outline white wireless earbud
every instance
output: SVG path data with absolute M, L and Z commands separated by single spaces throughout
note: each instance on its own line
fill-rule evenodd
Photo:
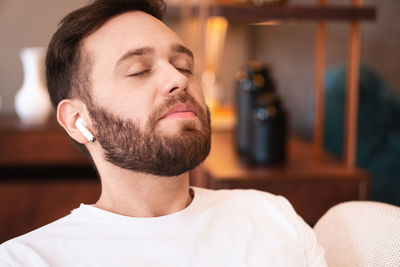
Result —
M 76 126 L 81 133 L 89 140 L 87 141 L 94 142 L 95 140 L 95 138 L 90 131 L 86 128 L 87 124 L 84 121 L 82 117 L 79 117 L 76 122 Z

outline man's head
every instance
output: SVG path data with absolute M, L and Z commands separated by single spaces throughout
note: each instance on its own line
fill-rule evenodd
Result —
M 207 156 L 210 146 L 210 128 L 209 115 L 200 86 L 194 78 L 193 71 L 193 55 L 176 35 L 160 21 L 165 5 L 162 1 L 126 0 L 99 0 L 68 15 L 61 23 L 49 46 L 46 62 L 46 71 L 49 91 L 53 104 L 57 107 L 58 119 L 71 137 L 79 143 L 87 143 L 75 126 L 75 120 L 82 116 L 99 142 L 89 145 L 92 156 L 100 147 L 105 159 L 122 168 L 164 176 L 178 175 L 191 169 L 197 165 Z

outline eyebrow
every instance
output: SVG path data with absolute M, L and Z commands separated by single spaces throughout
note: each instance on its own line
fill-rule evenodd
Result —
M 125 61 L 133 57 L 137 56 L 141 56 L 150 54 L 154 54 L 155 49 L 151 47 L 147 46 L 139 48 L 130 50 L 123 54 L 118 60 L 116 64 L 117 67 Z
M 149 46 L 144 46 L 146 47 L 142 47 L 130 50 L 123 54 L 118 60 L 115 66 L 117 67 L 125 61 L 126 61 L 133 57 L 146 55 L 155 53 L 155 49 L 154 48 Z M 188 48 L 178 43 L 176 43 L 171 46 L 171 50 L 176 53 L 182 53 L 187 55 L 192 59 L 194 59 L 194 55 L 192 51 Z
M 194 56 L 192 51 L 188 48 L 180 44 L 176 43 L 177 44 L 173 44 L 172 47 L 171 46 L 173 52 L 182 53 L 186 54 L 193 59 L 194 59 Z

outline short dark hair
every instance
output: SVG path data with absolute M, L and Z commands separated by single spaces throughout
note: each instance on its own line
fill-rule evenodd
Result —
M 165 11 L 165 4 L 163 0 L 96 0 L 91 3 L 70 13 L 62 19 L 48 46 L 46 58 L 46 72 L 47 86 L 52 104 L 56 108 L 59 102 L 68 98 L 79 98 L 86 102 L 88 96 L 90 96 L 90 65 L 88 60 L 82 57 L 81 50 L 82 40 L 89 35 L 98 29 L 106 22 L 113 17 L 120 14 L 131 11 L 141 11 L 149 14 L 161 20 Z M 86 148 L 78 143 L 78 147 L 87 154 Z

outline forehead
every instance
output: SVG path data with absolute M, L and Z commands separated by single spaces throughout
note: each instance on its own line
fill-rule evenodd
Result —
M 103 57 L 105 53 L 111 57 L 117 57 L 126 51 L 135 48 L 150 46 L 157 48 L 169 48 L 171 43 L 182 43 L 181 39 L 170 29 L 163 23 L 154 17 L 141 11 L 133 11 L 124 13 L 110 19 L 101 27 L 83 40 L 83 46 L 85 50 L 94 55 Z

